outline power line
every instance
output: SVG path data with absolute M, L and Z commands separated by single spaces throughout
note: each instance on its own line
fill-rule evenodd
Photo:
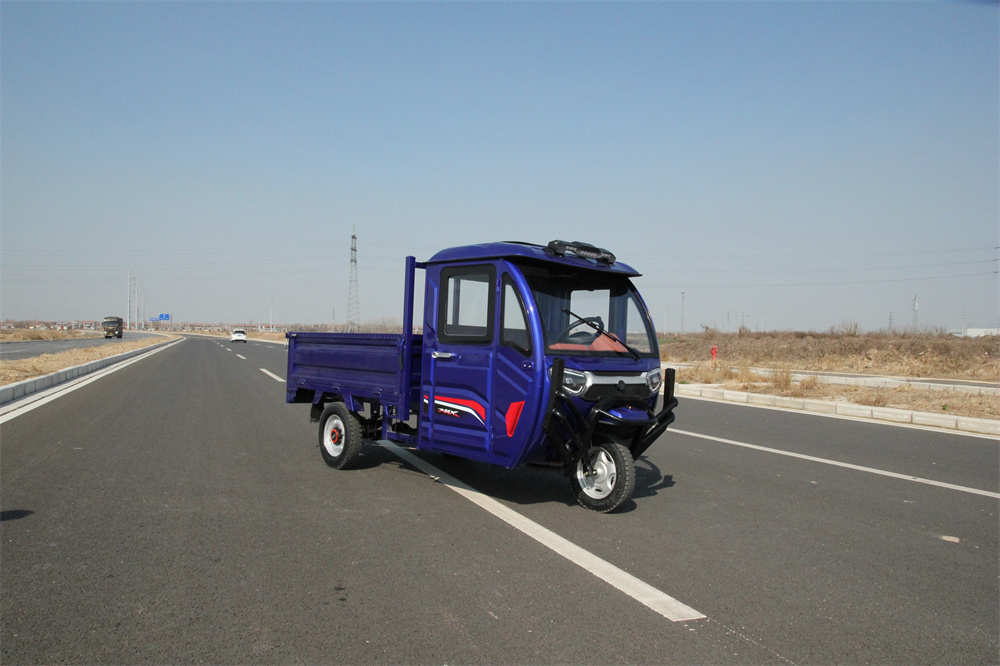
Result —
M 761 283 L 749 283 L 745 282 L 731 283 L 699 284 L 692 285 L 688 282 L 688 287 L 694 287 L 703 289 L 744 287 L 749 288 L 778 287 L 809 287 L 855 285 L 912 282 L 930 281 L 997 275 L 999 271 L 988 271 L 990 272 L 971 273 L 952 275 L 901 278 L 889 279 L 813 282 L 797 282 L 791 283 L 783 282 Z M 667 287 L 666 283 L 652 286 Z

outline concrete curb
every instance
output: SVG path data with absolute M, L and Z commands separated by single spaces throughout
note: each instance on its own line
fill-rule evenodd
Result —
M 954 430 L 976 434 L 1000 436 L 1000 420 L 980 419 L 889 408 L 873 407 L 849 403 L 809 399 L 799 399 L 726 390 L 710 385 L 676 385 L 675 394 L 679 396 L 698 397 L 761 406 L 801 410 L 802 411 L 869 419 L 897 424 L 908 424 Z
M 945 379 L 936 382 L 917 379 L 880 376 L 866 376 L 860 375 L 852 376 L 824 374 L 820 372 L 804 371 L 795 370 L 790 372 L 791 381 L 798 382 L 812 378 L 823 384 L 872 387 L 877 388 L 894 388 L 902 386 L 924 390 L 951 391 L 978 394 L 1000 394 L 1000 386 L 990 386 L 964 385 L 960 383 L 947 383 Z M 661 363 L 661 367 L 686 368 L 697 367 L 705 364 L 669 362 Z M 763 378 L 772 376 L 776 371 L 771 368 L 759 368 L 748 368 L 753 373 Z
M 52 387 L 148 352 L 174 342 L 174 340 L 167 340 L 156 344 L 114 356 L 108 357 L 65 369 L 46 375 L 3 386 L 0 386 L 0 405 L 4 405 L 29 395 Z

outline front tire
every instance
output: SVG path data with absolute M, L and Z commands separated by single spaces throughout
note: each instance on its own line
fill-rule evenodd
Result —
M 603 441 L 598 442 L 586 452 L 585 457 L 590 463 L 593 473 L 586 476 L 583 461 L 578 462 L 570 478 L 571 485 L 578 502 L 586 508 L 604 513 L 611 512 L 618 508 L 631 497 L 635 486 L 636 475 L 634 462 L 630 450 L 615 438 L 609 437 Z
M 335 402 L 328 405 L 320 417 L 319 438 L 319 447 L 322 456 L 327 465 L 336 469 L 345 469 L 350 467 L 360 455 L 362 440 L 360 424 L 357 419 L 342 402 Z

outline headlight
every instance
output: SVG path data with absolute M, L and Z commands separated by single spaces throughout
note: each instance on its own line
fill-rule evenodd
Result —
M 576 370 L 564 369 L 563 374 L 563 389 L 568 393 L 575 396 L 579 395 L 583 392 L 587 385 L 587 378 L 585 374 Z
M 646 383 L 652 393 L 656 393 L 659 389 L 662 381 L 661 371 L 658 367 L 657 369 L 652 370 L 646 374 Z

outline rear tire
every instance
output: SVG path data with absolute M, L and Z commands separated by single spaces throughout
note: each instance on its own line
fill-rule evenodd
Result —
M 361 427 L 357 419 L 342 402 L 334 402 L 327 406 L 320 417 L 319 436 L 319 447 L 322 456 L 327 465 L 336 469 L 347 469 L 354 463 L 360 454 L 362 444 Z
M 634 462 L 630 451 L 616 438 L 606 435 L 604 440 L 596 443 L 585 454 L 593 469 L 593 474 L 585 477 L 583 461 L 578 462 L 570 478 L 571 485 L 578 502 L 586 508 L 605 513 L 612 512 L 633 496 L 636 477 Z

